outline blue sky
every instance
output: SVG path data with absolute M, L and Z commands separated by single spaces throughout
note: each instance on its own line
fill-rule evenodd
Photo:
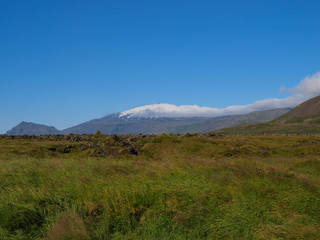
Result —
M 285 98 L 290 94 L 279 91 L 280 87 L 294 88 L 307 76 L 320 72 L 320 1 L 271 0 L 241 1 L 200 1 L 148 0 L 86 1 L 0 0 L 0 84 L 1 88 L 0 101 L 0 133 L 3 133 L 24 120 L 51 125 L 61 129 L 95 118 L 101 117 L 108 113 L 119 112 L 148 104 L 162 103 L 195 105 L 222 108 L 231 105 L 244 105 L 267 98 Z

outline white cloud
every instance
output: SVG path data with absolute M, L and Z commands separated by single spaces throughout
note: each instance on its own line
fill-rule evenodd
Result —
M 310 76 L 308 76 L 305 78 L 294 88 L 292 90 L 294 93 L 306 95 L 310 95 L 314 96 L 319 94 L 320 92 L 320 72 L 318 72 Z
M 285 108 L 294 107 L 306 100 L 320 94 L 320 71 L 312 76 L 308 76 L 300 82 L 297 86 L 292 89 L 286 90 L 292 94 L 291 96 L 281 99 L 273 98 L 261 100 L 247 105 L 235 105 L 224 108 L 201 107 L 196 105 L 184 105 L 178 106 L 171 104 L 159 104 L 147 105 L 122 112 L 119 116 L 136 117 L 152 117 L 156 118 L 163 117 L 214 117 L 230 115 L 243 114 L 255 111 L 272 109 L 279 108 Z M 280 88 L 283 90 L 286 88 L 282 87 Z

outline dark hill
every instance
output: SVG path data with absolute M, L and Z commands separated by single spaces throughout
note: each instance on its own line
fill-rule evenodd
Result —
M 44 124 L 37 124 L 29 122 L 24 122 L 24 121 L 14 127 L 5 134 L 10 135 L 41 135 L 58 134 L 61 132 L 55 128 L 55 127 L 43 125 Z

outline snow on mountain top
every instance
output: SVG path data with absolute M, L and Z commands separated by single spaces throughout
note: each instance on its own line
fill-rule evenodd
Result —
M 184 105 L 178 106 L 171 104 L 167 104 L 163 103 L 161 104 L 157 104 L 147 105 L 140 107 L 134 108 L 120 113 L 119 117 L 146 117 L 150 118 L 171 117 L 199 117 L 208 116 L 209 111 L 215 111 L 219 110 L 215 108 L 201 107 L 200 107 L 196 105 Z
M 147 105 L 131 109 L 120 113 L 118 117 L 125 117 L 130 118 L 134 117 L 149 118 L 174 117 L 214 117 L 231 115 L 244 114 L 256 111 L 272 109 L 293 107 L 302 102 L 302 98 L 292 97 L 288 97 L 283 99 L 278 99 L 272 98 L 255 102 L 251 104 L 245 105 L 235 105 L 224 108 L 201 107 L 197 105 L 183 105 L 179 106 L 171 104 L 161 103 L 163 104 L 157 104 Z

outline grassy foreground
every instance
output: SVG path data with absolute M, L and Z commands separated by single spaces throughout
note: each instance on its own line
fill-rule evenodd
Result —
M 0 142 L 0 239 L 6 240 L 13 239 L 197 239 L 319 239 L 320 232 L 320 137 L 281 136 L 228 137 L 204 135 L 198 136 L 191 135 L 175 136 L 166 135 L 152 136 L 135 135 L 121 136 L 105 136 L 97 134 L 93 136 L 58 136 L 31 138 L 13 138 L 2 136 Z

